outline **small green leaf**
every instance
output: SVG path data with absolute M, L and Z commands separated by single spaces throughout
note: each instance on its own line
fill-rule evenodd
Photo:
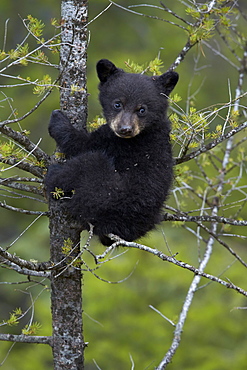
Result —
M 57 200 L 64 196 L 64 191 L 60 188 L 55 187 L 55 191 L 50 193 L 52 194 L 52 195 L 54 199 L 58 199 Z
M 22 334 L 27 335 L 36 335 L 40 329 L 42 325 L 40 323 L 36 322 L 33 323 L 33 324 L 29 326 L 30 325 L 26 325 L 22 330 Z

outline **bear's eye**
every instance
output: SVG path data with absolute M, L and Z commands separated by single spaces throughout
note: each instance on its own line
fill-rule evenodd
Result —
M 145 106 L 141 106 L 137 112 L 138 115 L 141 116 L 145 116 L 147 112 L 147 108 Z
M 120 110 L 122 107 L 122 103 L 120 101 L 116 101 L 116 103 L 115 101 L 113 105 L 116 110 Z

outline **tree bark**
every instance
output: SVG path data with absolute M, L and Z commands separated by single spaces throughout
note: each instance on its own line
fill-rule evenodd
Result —
M 65 261 L 66 257 L 62 252 L 62 248 L 67 240 L 72 247 L 73 251 L 72 255 L 75 256 L 80 252 L 80 230 L 71 224 L 69 217 L 61 207 L 59 202 L 51 201 L 49 206 L 50 208 L 50 237 L 51 261 L 55 264 L 61 263 L 61 268 L 60 273 L 57 269 L 52 271 L 51 282 L 51 304 L 53 328 L 53 339 L 52 343 L 54 364 L 54 370 L 61 370 L 66 369 L 75 370 L 84 369 L 84 346 L 82 316 L 82 274 L 80 268 L 66 265 Z M 60 80 L 61 82 L 60 107 L 77 127 L 81 129 L 86 127 L 87 111 L 86 68 L 87 14 L 88 9 L 87 0 L 63 0 L 61 3 L 61 24 L 62 28 L 60 58 Z
M 61 82 L 60 105 L 61 109 L 66 113 L 73 123 L 75 123 L 78 128 L 86 127 L 87 115 L 87 93 L 86 86 L 87 36 L 88 6 L 88 0 L 63 0 L 61 8 L 62 42 L 60 53 L 60 66 Z
M 56 269 L 52 272 L 51 281 L 51 304 L 52 314 L 53 336 L 52 346 L 53 350 L 54 370 L 61 370 L 66 369 L 75 370 L 84 369 L 83 362 L 84 357 L 83 354 L 84 344 L 82 322 L 82 301 L 81 270 L 71 266 L 66 266 L 65 262 L 61 264 L 61 270 Z M 75 249 L 74 254 L 78 253 L 80 240 L 80 230 L 70 228 L 68 216 L 54 204 L 50 208 L 51 213 L 50 220 L 50 232 L 51 254 L 51 260 L 57 265 L 67 257 L 62 253 L 62 249 L 64 242 L 69 240 Z

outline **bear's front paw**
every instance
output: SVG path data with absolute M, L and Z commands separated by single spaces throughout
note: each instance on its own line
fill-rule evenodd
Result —
M 60 124 L 70 124 L 70 121 L 66 115 L 66 114 L 61 111 L 62 110 L 56 109 L 58 110 L 53 110 L 52 114 L 51 115 L 50 122 L 51 126 L 53 124 L 59 123 Z
M 57 109 L 52 112 L 48 129 L 51 136 L 51 137 L 56 138 L 56 132 L 59 132 L 62 128 L 66 126 L 67 128 L 70 124 L 70 122 L 68 118 L 61 110 Z

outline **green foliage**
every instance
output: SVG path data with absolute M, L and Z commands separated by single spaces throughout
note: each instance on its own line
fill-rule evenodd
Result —
M 129 69 L 131 73 L 142 73 L 145 69 L 144 65 L 140 65 L 136 63 L 129 60 L 125 63 L 128 69 Z
M 106 122 L 105 118 L 98 116 L 96 116 L 93 121 L 89 122 L 88 121 L 87 128 L 89 131 L 90 132 L 95 130 L 101 126 L 106 123 Z
M 65 158 L 65 154 L 61 152 L 56 151 L 55 154 L 55 158 L 59 160 L 64 160 Z
M 175 103 L 179 103 L 182 99 L 182 98 L 178 93 L 174 93 L 176 94 L 171 95 L 169 99 L 169 101 L 171 105 Z
M 135 369 L 154 369 L 170 344 L 174 328 L 158 314 L 150 309 L 150 304 L 160 311 L 167 317 L 176 323 L 179 313 L 180 306 L 184 301 L 186 290 L 192 279 L 193 275 L 167 263 L 159 261 L 141 253 L 130 250 L 124 255 L 101 267 L 96 273 L 102 277 L 112 281 L 121 280 L 128 275 L 129 271 L 133 271 L 132 275 L 120 284 L 108 284 L 95 278 L 90 272 L 85 272 L 84 305 L 84 318 L 85 340 L 95 345 L 89 345 L 86 352 L 86 368 L 93 367 L 93 358 L 97 363 L 99 368 L 112 368 L 122 370 L 131 368 L 128 354 L 130 352 L 135 364 Z M 238 369 L 245 370 L 245 348 L 246 344 L 245 329 L 238 321 L 246 316 L 246 310 L 231 312 L 231 308 L 244 304 L 244 299 L 236 294 L 229 295 L 229 291 L 214 284 L 209 284 L 198 290 L 191 311 L 191 320 L 188 319 L 179 350 L 172 362 L 171 369 L 178 370 L 198 370 L 198 364 L 202 364 L 204 370 L 231 369 L 228 361 L 239 363 Z M 200 251 L 192 237 L 188 236 L 183 226 L 172 228 L 170 224 L 164 224 L 162 229 L 172 253 L 179 253 L 177 258 L 187 261 L 195 261 Z M 146 245 L 156 246 L 168 253 L 162 233 L 152 233 L 149 237 L 142 241 Z M 217 265 L 227 264 L 227 257 L 223 249 L 216 248 L 215 258 L 209 271 L 217 271 Z M 236 349 L 236 343 L 231 339 L 238 333 L 236 339 L 239 345 L 239 353 Z M 224 358 L 225 351 L 230 352 L 229 357 Z M 220 300 L 212 300 L 212 296 L 218 296 Z M 233 270 L 226 272 L 229 279 Z M 199 333 L 204 333 L 200 337 L 200 343 L 197 342 Z M 209 352 L 214 354 L 213 358 L 207 355 Z M 116 351 L 111 351 L 114 342 Z M 190 351 L 192 344 L 196 350 Z M 139 261 L 138 266 L 134 268 L 136 261 Z M 237 329 L 234 335 L 234 325 Z M 215 336 L 212 342 L 212 332 Z M 241 281 L 240 275 L 237 281 Z M 143 336 L 143 326 L 145 333 Z
M 231 112 L 229 119 L 229 123 L 231 127 L 232 128 L 233 128 L 237 127 L 239 123 L 240 114 L 241 113 L 237 110 L 232 109 Z
M 26 57 L 29 52 L 29 47 L 28 43 L 23 44 L 25 45 L 17 45 L 17 48 L 9 51 L 8 55 L 11 60 L 18 60 L 18 64 L 22 65 L 23 66 L 27 66 L 28 64 L 28 62 Z
M 5 51 L 1 50 L 0 51 L 0 61 L 6 58 L 7 55 Z
M 174 172 L 175 170 L 175 175 L 176 185 L 181 187 L 183 182 L 189 185 L 193 179 L 193 175 L 192 172 L 189 167 L 188 164 L 183 164 L 176 166 Z
M 215 24 L 215 21 L 212 19 L 206 19 L 208 20 L 204 20 L 204 22 L 199 24 L 199 25 L 188 26 L 187 31 L 188 29 L 190 40 L 190 42 L 192 45 L 202 40 L 208 40 L 213 36 L 213 32 Z
M 46 167 L 44 162 L 42 161 L 37 161 L 37 160 L 34 156 L 30 155 L 20 147 L 16 145 L 13 141 L 9 140 L 10 141 L 5 141 L 1 142 L 0 140 L 0 154 L 2 157 L 2 163 L 6 162 L 10 159 L 15 159 L 16 161 L 20 161 L 25 160 L 25 162 L 27 162 L 39 167 L 44 168 Z
M 202 141 L 204 141 L 207 136 L 207 132 L 209 128 L 209 123 L 207 119 L 207 114 L 201 111 L 198 112 L 195 107 L 190 107 L 188 114 L 183 114 L 180 116 L 176 113 L 170 114 L 170 119 L 173 125 L 173 130 L 171 134 L 171 139 L 182 147 L 186 148 L 186 152 L 189 149 L 194 149 L 198 147 Z
M 40 96 L 44 94 L 47 90 L 51 89 L 52 85 L 52 81 L 51 77 L 47 74 L 43 76 L 42 80 L 38 81 L 36 86 L 33 89 L 33 93 Z
M 28 24 L 28 28 L 33 35 L 38 39 L 38 43 L 44 43 L 45 40 L 43 38 L 41 39 L 42 34 L 43 36 L 43 32 L 45 25 L 41 20 L 39 20 L 31 15 L 28 15 L 27 18 L 29 22 Z
M 22 334 L 27 335 L 37 335 L 38 331 L 40 330 L 42 325 L 41 324 L 37 322 L 34 322 L 30 325 L 26 325 L 22 330 Z
M 42 50 L 38 50 L 32 54 L 31 59 L 32 61 L 36 61 L 38 64 L 38 62 L 43 63 L 48 63 L 48 58 Z
M 150 73 L 153 75 L 160 75 L 161 73 L 160 69 L 163 67 L 163 61 L 157 57 L 155 59 L 150 61 L 148 64 L 140 65 L 136 63 L 129 60 L 125 63 L 127 67 L 130 71 L 132 73 Z
M 11 314 L 10 312 L 10 316 L 8 320 L 2 322 L 2 324 L 4 324 L 10 326 L 15 326 L 19 324 L 19 320 L 22 315 L 22 311 L 21 308 L 16 308 Z
M 172 227 L 174 227 L 179 228 L 185 224 L 185 222 L 181 221 L 173 221 L 172 223 Z
M 81 256 L 75 257 L 73 256 L 73 252 L 74 246 L 72 240 L 69 238 L 68 238 L 64 240 L 64 243 L 62 247 L 62 253 L 69 258 L 67 258 L 67 262 L 71 265 L 75 267 L 80 267 L 82 263 Z
M 77 85 L 73 84 L 71 86 L 71 95 L 72 95 L 78 92 L 83 92 L 85 89 Z
M 179 146 L 180 150 L 184 155 L 187 151 L 195 149 L 210 140 L 214 140 L 225 134 L 227 129 L 232 129 L 238 126 L 239 122 L 239 112 L 234 110 L 230 112 L 229 116 L 224 124 L 225 125 L 218 123 L 218 118 L 222 119 L 220 111 L 224 108 L 221 106 L 215 108 L 198 111 L 195 106 L 190 106 L 188 113 L 182 112 L 172 113 L 169 117 L 172 123 L 173 129 L 171 133 L 171 139 L 174 143 L 175 146 Z M 171 105 L 175 104 L 175 109 L 177 104 L 176 101 L 180 100 L 180 96 L 174 96 L 171 100 Z
M 0 153 L 4 161 L 10 158 L 14 158 L 18 160 L 26 159 L 27 155 L 26 154 L 23 150 L 19 148 L 11 141 L 8 141 L 4 142 L 0 142 Z
M 66 255 L 67 257 L 70 254 L 73 248 L 73 243 L 71 239 L 69 238 L 65 240 L 64 239 L 64 243 L 62 247 L 62 253 Z
M 55 191 L 53 193 L 52 191 L 53 198 L 58 200 L 59 199 L 63 197 L 64 195 L 64 191 L 60 188 L 55 187 Z
M 187 27 L 187 29 L 191 45 L 193 45 L 203 40 L 208 40 L 213 37 L 217 26 L 226 34 L 229 33 L 229 30 L 232 24 L 231 15 L 235 13 L 236 15 L 236 9 L 230 6 L 224 6 L 225 2 L 220 0 L 218 0 L 210 10 L 209 9 L 207 4 L 202 5 L 196 4 L 192 7 L 185 9 L 185 11 L 195 22 Z
M 60 26 L 60 23 L 59 22 L 56 18 L 52 18 L 51 21 L 51 25 L 57 28 L 61 27 Z
M 162 60 L 157 57 L 158 58 L 156 58 L 152 61 L 150 61 L 147 67 L 147 72 L 149 72 L 153 75 L 160 75 L 161 73 L 160 69 L 163 68 L 164 64 Z
M 0 153 L 3 159 L 6 159 L 17 154 L 16 152 L 16 148 L 14 143 L 10 141 L 6 142 L 0 142 Z
M 192 17 L 193 18 L 197 20 L 201 19 L 200 18 L 200 11 L 193 8 L 187 8 L 186 10 L 185 8 L 185 13 Z

